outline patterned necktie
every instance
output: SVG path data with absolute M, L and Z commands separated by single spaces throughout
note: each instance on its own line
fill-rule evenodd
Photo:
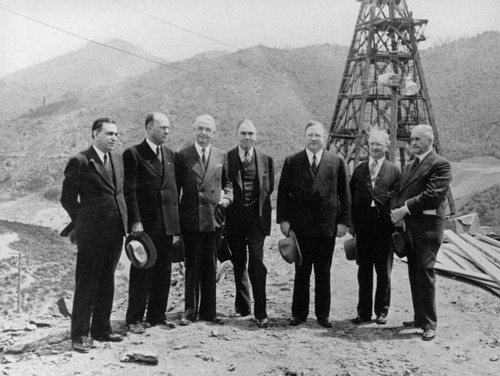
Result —
M 370 166 L 370 176 L 372 184 L 374 184 L 375 181 L 377 176 L 376 175 L 376 171 L 378 163 L 376 159 L 374 159 Z
M 202 151 L 202 156 L 201 161 L 204 169 L 206 170 L 207 165 L 206 164 L 205 148 L 203 148 Z
M 161 150 L 159 144 L 156 149 L 156 156 L 159 161 L 162 162 Z
M 317 163 L 316 154 L 313 154 L 312 164 L 311 165 L 311 169 L 313 173 L 314 177 L 316 175 L 317 169 Z
M 251 157 L 248 151 L 245 151 L 245 152 L 243 160 L 244 165 L 246 166 L 250 164 L 252 158 Z

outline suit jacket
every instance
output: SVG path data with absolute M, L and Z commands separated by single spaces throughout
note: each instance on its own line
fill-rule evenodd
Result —
M 277 210 L 277 223 L 288 221 L 297 236 L 328 237 L 336 237 L 336 224 L 350 225 L 350 210 L 351 200 L 345 163 L 342 159 L 330 151 L 324 150 L 315 178 L 313 176 L 305 149 L 297 154 L 287 157 L 284 163 L 278 189 Z
M 219 204 L 223 197 L 233 201 L 232 185 L 228 175 L 228 162 L 226 153 L 212 145 L 210 149 L 210 153 L 206 170 L 202 166 L 200 158 L 194 144 L 179 151 L 176 157 L 176 181 L 180 197 L 179 216 L 182 230 L 203 232 L 216 230 L 224 225 L 224 208 Z
M 271 223 L 271 195 L 274 189 L 274 167 L 272 158 L 254 147 L 254 157 L 256 161 L 258 185 L 259 189 L 258 196 L 259 216 L 263 231 L 266 235 L 270 235 Z M 228 152 L 229 175 L 233 188 L 234 199 L 232 204 L 226 209 L 227 229 L 238 227 L 241 222 L 242 209 L 244 201 L 243 193 L 242 180 L 238 147 L 237 147 Z
M 110 152 L 110 162 L 113 168 L 113 173 L 109 174 L 92 146 L 70 159 L 65 170 L 61 198 L 61 203 L 75 225 L 75 232 L 77 243 L 102 243 L 109 239 L 111 231 L 118 227 L 123 230 L 124 235 L 127 229 L 127 213 L 123 190 L 123 182 L 124 172 L 122 156 L 114 151 Z
M 431 151 L 419 164 L 415 169 L 414 162 L 407 164 L 403 171 L 398 193 L 394 207 L 400 207 L 406 204 L 411 214 L 405 217 L 405 221 L 414 239 L 424 240 L 429 243 L 441 244 L 443 235 L 445 222 L 445 212 L 446 198 L 452 177 L 450 164 L 447 160 L 440 156 L 435 151 Z
M 355 229 L 361 229 L 371 226 L 367 222 L 367 218 L 366 214 L 370 209 L 373 200 L 378 211 L 380 220 L 387 225 L 387 230 L 392 232 L 393 228 L 390 216 L 390 200 L 396 193 L 397 186 L 400 179 L 400 170 L 395 164 L 385 159 L 381 166 L 374 185 L 372 187 L 368 160 L 362 163 L 354 169 L 350 182 L 350 187 L 352 198 L 352 218 Z
M 144 229 L 146 233 L 158 233 L 164 231 L 168 236 L 180 233 L 178 209 L 178 197 L 174 166 L 175 162 L 175 154 L 165 145 L 161 145 L 162 163 L 145 140 L 139 144 L 126 149 L 123 154 L 125 172 L 124 189 L 130 227 L 136 222 L 142 222 Z

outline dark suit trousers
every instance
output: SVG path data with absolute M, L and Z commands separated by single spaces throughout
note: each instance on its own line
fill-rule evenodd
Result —
M 254 314 L 256 319 L 261 320 L 267 317 L 266 308 L 266 283 L 267 269 L 264 263 L 264 255 L 263 248 L 266 235 L 262 229 L 261 222 L 258 213 L 258 203 L 249 207 L 242 208 L 241 215 L 241 222 L 240 226 L 228 228 L 226 230 L 228 241 L 232 254 L 232 259 L 236 289 L 235 308 L 235 312 L 245 315 L 251 313 L 251 303 L 249 279 L 251 283 L 254 301 Z
M 413 240 L 413 251 L 409 253 L 407 257 L 408 261 L 408 271 L 414 311 L 414 321 L 426 329 L 430 329 L 435 330 L 437 326 L 437 312 L 435 298 L 435 283 L 436 279 L 433 265 L 428 265 L 424 267 L 426 263 L 422 261 L 424 253 L 427 255 L 432 254 L 437 255 L 440 245 L 436 244 L 431 244 L 416 240 L 414 235 Z
M 369 225 L 356 231 L 357 250 L 358 277 L 359 290 L 357 310 L 359 316 L 368 320 L 372 316 L 373 298 L 373 269 L 375 269 L 377 278 L 374 311 L 377 316 L 382 314 L 387 315 L 390 307 L 391 291 L 391 276 L 393 264 L 393 253 L 391 245 L 391 227 L 381 221 L 375 208 L 367 211 L 366 215 Z
M 182 231 L 185 248 L 185 308 L 184 317 L 190 320 L 196 320 L 198 315 L 200 320 L 212 321 L 216 316 L 216 268 L 217 264 L 216 251 L 217 240 L 219 236 L 217 232 L 204 232 Z
M 89 331 L 92 337 L 108 334 L 112 332 L 110 322 L 114 293 L 114 275 L 121 252 L 123 243 L 123 231 L 120 227 L 111 232 L 109 238 L 103 239 L 104 243 L 90 242 L 83 243 L 79 241 L 78 248 L 76 270 L 76 280 L 72 314 L 71 331 L 72 342 L 83 342 L 85 337 L 89 337 Z
M 330 273 L 335 243 L 335 237 L 297 237 L 302 256 L 302 265 L 295 264 L 295 276 L 292 307 L 292 315 L 306 321 L 309 311 L 309 304 L 310 296 L 309 292 L 310 284 L 310 278 L 313 266 L 315 277 L 315 312 L 317 319 L 324 319 L 329 317 L 331 301 L 330 278 Z
M 129 299 L 126 320 L 127 324 L 142 322 L 147 305 L 146 321 L 152 324 L 163 322 L 166 318 L 166 314 L 171 280 L 172 252 L 172 239 L 174 238 L 163 233 L 147 233 L 155 246 L 157 253 L 157 259 L 155 263 L 151 268 L 145 269 L 140 269 L 130 265 Z

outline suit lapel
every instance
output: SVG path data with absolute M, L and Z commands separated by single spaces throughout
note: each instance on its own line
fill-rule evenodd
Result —
M 254 147 L 254 155 L 256 162 L 257 167 L 257 171 L 259 186 L 259 192 L 262 192 L 263 186 L 263 178 L 264 164 L 265 162 L 263 156 L 257 153 L 256 149 Z
M 311 190 L 311 194 L 312 196 L 321 185 L 328 171 L 333 168 L 332 164 L 333 162 L 328 153 L 324 149 L 323 154 L 318 167 Z M 311 170 L 309 163 L 306 156 L 307 163 L 309 170 Z M 312 175 L 312 170 L 311 173 Z
M 414 161 L 410 164 L 405 167 L 405 172 L 402 177 L 400 189 L 401 190 L 407 186 L 419 177 L 432 166 L 432 163 L 435 157 L 435 151 L 431 151 L 419 164 L 416 168 L 412 168 L 414 163 Z
M 167 176 L 167 172 L 170 168 L 170 167 L 173 163 L 172 159 L 171 158 L 171 153 L 167 153 L 167 148 L 162 146 L 162 161 L 163 159 L 162 168 L 162 175 L 163 179 L 162 183 L 164 183 L 167 181 L 166 176 Z
M 239 164 L 239 160 L 238 147 L 237 147 L 233 149 L 228 153 L 228 159 L 230 164 L 229 169 L 231 171 L 235 171 L 235 179 L 241 191 L 242 189 L 242 183 L 241 170 Z
M 161 177 L 163 174 L 163 168 L 162 164 L 158 159 L 145 139 L 138 147 L 138 151 L 145 165 Z M 162 151 L 162 158 L 164 158 L 164 154 Z
M 116 152 L 111 152 L 109 153 L 110 157 L 110 162 L 112 163 L 113 169 L 112 167 L 113 174 L 113 178 L 114 188 L 118 185 L 120 184 L 119 178 L 124 175 L 123 174 L 123 170 L 122 172 L 123 164 L 121 163 L 117 163 L 118 159 L 119 158 L 120 158 L 119 154 Z
M 110 187 L 114 189 L 114 184 L 112 180 L 112 177 L 108 172 L 94 148 L 92 145 L 88 150 L 89 162 L 93 164 L 97 172 L 101 177 Z
M 212 145 L 210 148 L 210 154 L 208 159 L 208 163 L 200 188 L 202 187 L 210 180 L 217 170 L 219 162 L 219 154 Z
M 200 179 L 204 179 L 205 171 L 201 165 L 201 161 L 199 156 L 194 145 L 194 143 L 186 152 L 186 161 L 189 167 L 197 174 Z

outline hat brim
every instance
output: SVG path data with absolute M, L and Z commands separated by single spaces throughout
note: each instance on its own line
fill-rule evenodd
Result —
M 290 229 L 288 237 L 283 239 L 279 240 L 278 245 L 279 251 L 283 258 L 286 262 L 291 263 L 296 262 L 299 267 L 302 263 L 302 257 L 299 244 L 296 237 L 294 232 Z M 290 249 L 294 252 L 288 252 L 288 249 Z
M 412 250 L 412 241 L 411 234 L 407 231 L 402 231 L 396 230 L 391 236 L 394 253 L 400 258 L 406 257 Z
M 179 235 L 172 245 L 172 263 L 177 263 L 186 261 L 185 260 L 185 247 L 182 235 Z
M 220 236 L 217 243 L 217 259 L 222 263 L 228 260 L 231 260 L 232 256 L 232 252 L 229 246 L 227 238 L 227 237 L 224 230 L 220 235 Z
M 356 260 L 357 248 L 356 239 L 355 237 L 350 239 L 349 239 L 344 242 L 344 249 L 346 257 L 346 259 L 350 261 L 355 260 Z
M 141 234 L 137 236 L 130 234 L 126 237 L 125 246 L 127 256 L 133 265 L 138 268 L 142 269 L 146 269 L 152 267 L 156 262 L 157 256 L 157 252 L 155 247 L 152 241 L 146 233 L 142 232 Z M 134 257 L 133 252 L 129 252 L 127 245 L 133 240 L 139 241 L 143 245 L 146 252 L 148 256 L 147 262 L 143 265 Z

